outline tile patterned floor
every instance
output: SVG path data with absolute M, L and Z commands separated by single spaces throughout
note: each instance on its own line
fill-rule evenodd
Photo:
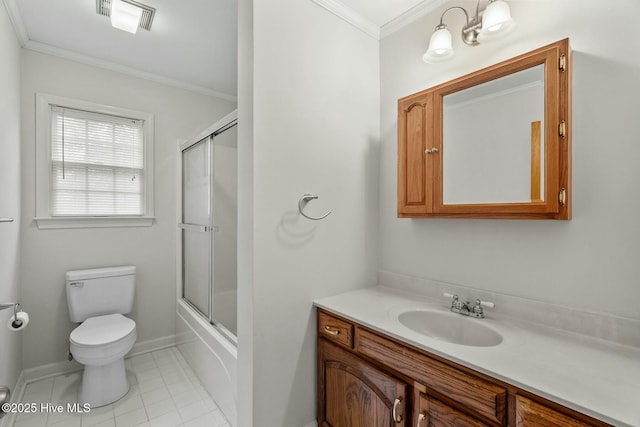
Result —
M 127 395 L 113 404 L 91 410 L 87 413 L 67 412 L 56 413 L 39 412 L 18 414 L 14 427 L 184 427 L 230 427 L 220 410 L 199 381 L 180 353 L 175 347 L 133 357 L 126 360 L 127 373 L 131 387 Z M 81 372 L 71 373 L 27 384 L 22 403 L 37 403 L 38 409 L 41 403 L 59 405 L 76 402 L 81 379 Z

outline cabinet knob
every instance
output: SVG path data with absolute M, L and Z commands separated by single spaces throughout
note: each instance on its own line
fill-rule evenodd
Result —
M 431 148 L 433 149 L 427 149 L 425 150 L 425 154 L 429 154 L 436 153 L 439 151 L 436 147 Z

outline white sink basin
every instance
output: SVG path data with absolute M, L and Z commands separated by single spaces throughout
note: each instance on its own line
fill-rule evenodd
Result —
M 462 315 L 448 312 L 429 310 L 411 310 L 399 314 L 398 319 L 403 325 L 412 330 L 429 337 L 440 340 L 461 345 L 486 347 L 498 345 L 502 342 L 502 336 L 491 328 L 482 324 L 482 319 L 469 318 Z

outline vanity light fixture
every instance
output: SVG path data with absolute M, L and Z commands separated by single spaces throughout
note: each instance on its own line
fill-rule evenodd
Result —
M 447 61 L 455 56 L 455 52 L 452 45 L 452 37 L 447 27 L 443 22 L 444 15 L 451 10 L 458 9 L 464 12 L 466 19 L 466 23 L 463 27 L 461 33 L 462 39 L 465 44 L 472 46 L 478 45 L 480 41 L 496 38 L 509 33 L 515 27 L 515 23 L 511 16 L 509 5 L 503 0 L 488 0 L 488 4 L 484 10 L 480 11 L 480 0 L 478 0 L 476 8 L 475 14 L 470 20 L 469 15 L 465 9 L 459 6 L 453 6 L 447 9 L 442 13 L 439 25 L 435 27 L 434 32 L 431 37 L 428 49 L 423 56 L 423 61 L 427 63 L 435 63 Z
M 135 34 L 138 28 L 142 28 L 149 31 L 155 15 L 155 9 L 151 7 L 133 0 L 96 0 L 96 12 L 101 15 L 110 17 L 112 27 Z

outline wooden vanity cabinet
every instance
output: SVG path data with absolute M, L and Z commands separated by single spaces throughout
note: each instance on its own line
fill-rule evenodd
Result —
M 441 402 L 436 399 L 426 395 L 421 394 L 419 398 L 419 402 L 417 406 L 415 427 L 441 426 L 472 427 L 489 427 L 490 425 L 477 420 Z
M 318 309 L 318 381 L 318 425 L 322 427 L 399 427 L 403 426 L 432 427 L 580 427 L 589 426 L 600 427 L 609 425 L 483 374 L 406 344 L 323 310 Z
M 326 340 L 322 339 L 318 342 L 319 358 L 319 376 L 322 380 L 319 389 L 319 409 L 321 416 L 318 421 L 320 427 L 345 427 L 349 426 L 374 427 L 409 426 L 406 417 L 406 408 L 408 385 L 395 377 L 378 369 L 372 365 Z

